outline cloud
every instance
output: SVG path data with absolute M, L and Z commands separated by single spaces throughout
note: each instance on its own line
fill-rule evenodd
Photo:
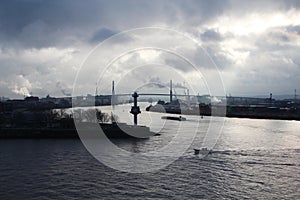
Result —
M 31 92 L 33 95 L 44 96 L 50 93 L 56 96 L 61 96 L 61 92 L 55 85 L 56 81 L 67 82 L 66 85 L 71 85 L 74 79 L 75 74 L 75 69 L 72 68 L 75 62 L 74 58 L 79 54 L 76 50 L 72 49 L 44 48 L 42 49 L 32 49 L 13 51 L 2 51 L 0 58 L 0 78 L 2 81 L 0 84 L 0 90 L 3 96 L 19 97 L 23 97 L 23 95 L 29 95 Z
M 180 43 L 181 38 L 170 35 L 150 34 L 144 38 L 137 38 L 133 35 L 127 35 L 111 41 L 100 55 L 96 55 L 89 63 L 95 74 L 83 74 L 83 79 L 79 80 L 82 94 L 93 91 L 98 71 L 102 71 L 108 63 L 103 63 L 103 58 L 113 58 L 115 52 L 120 52 L 124 46 L 138 44 L 142 45 L 145 40 L 149 46 L 161 45 L 166 49 L 176 43 L 176 48 L 178 55 L 184 55 L 191 60 L 204 71 L 215 70 L 211 65 L 210 58 L 214 61 L 223 76 L 227 89 L 235 93 L 247 91 L 256 91 L 264 93 L 270 90 L 283 91 L 299 85 L 299 73 L 300 59 L 297 54 L 300 50 L 300 3 L 296 0 L 287 1 L 283 0 L 273 1 L 269 0 L 245 2 L 232 0 L 218 1 L 181 0 L 127 1 L 119 0 L 115 1 L 79 0 L 54 0 L 50 1 L 30 0 L 20 1 L 10 0 L 1 2 L 0 13 L 0 91 L 2 96 L 20 97 L 24 94 L 32 93 L 41 96 L 51 93 L 52 96 L 66 94 L 70 92 L 76 73 L 84 59 L 97 44 L 114 35 L 132 28 L 152 26 L 166 27 L 186 33 L 201 43 L 202 47 L 197 47 L 185 42 Z M 112 67 L 106 71 L 107 88 L 105 92 L 109 92 L 111 79 L 123 77 L 126 72 L 126 65 L 137 66 L 152 63 L 161 64 L 132 72 L 128 77 L 137 77 L 138 84 L 142 84 L 157 76 L 161 81 L 166 84 L 173 75 L 174 82 L 181 82 L 188 77 L 195 77 L 194 69 L 179 57 L 171 53 L 156 50 L 135 52 L 116 61 Z M 137 85 L 125 82 L 123 90 L 127 86 L 133 88 Z M 151 67 L 157 71 L 150 71 Z
M 300 25 L 295 25 L 297 26 L 289 26 L 287 27 L 287 31 L 297 33 L 299 36 L 300 32 Z
M 212 29 L 208 29 L 210 30 L 207 30 L 200 35 L 200 38 L 205 41 L 212 41 L 210 40 L 216 41 L 220 41 L 222 38 L 221 34 L 217 31 Z
M 13 86 L 11 86 L 12 91 L 17 94 L 25 96 L 30 96 L 30 91 L 32 87 L 32 84 L 29 82 L 30 81 L 21 75 L 18 76 L 17 75 L 14 79 L 15 82 Z
M 56 85 L 57 88 L 61 91 L 63 95 L 67 96 L 71 96 L 71 91 L 70 93 L 71 89 L 69 89 L 67 85 L 60 82 L 57 82 Z
M 98 43 L 112 36 L 117 33 L 119 33 L 106 28 L 102 28 L 100 29 L 94 33 L 94 34 L 90 40 L 91 43 Z
M 86 1 L 74 0 L 71 2 L 67 0 L 54 0 L 50 1 L 30 0 L 23 1 L 10 0 L 1 2 L 0 15 L 1 32 L 0 37 L 2 44 L 9 47 L 13 42 L 17 47 L 36 48 L 51 46 L 71 46 L 78 40 L 90 40 L 94 42 L 108 37 L 116 32 L 111 30 L 124 30 L 132 28 L 147 26 L 159 26 L 182 27 L 202 23 L 223 12 L 228 1 L 215 1 L 209 2 L 192 0 L 188 3 L 179 1 L 172 1 L 168 0 L 164 1 L 156 0 L 150 2 L 137 0 L 129 1 L 124 1 L 120 0 L 111 2 L 105 1 L 90 0 Z

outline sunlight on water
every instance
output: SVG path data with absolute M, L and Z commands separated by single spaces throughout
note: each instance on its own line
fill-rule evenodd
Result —
M 0 180 L 2 184 L 0 188 L 0 199 L 135 199 L 222 199 L 243 199 L 247 198 L 260 199 L 268 198 L 273 199 L 281 198 L 286 199 L 299 199 L 300 161 L 300 121 L 265 120 L 226 118 L 222 132 L 211 152 L 204 158 L 194 155 L 193 148 L 201 146 L 210 122 L 210 117 L 186 116 L 187 121 L 167 121 L 160 118 L 166 114 L 154 113 L 149 113 L 143 110 L 148 104 L 140 104 L 142 113 L 139 117 L 140 123 L 149 126 L 153 130 L 161 132 L 161 136 L 156 136 L 144 141 L 128 140 L 113 140 L 115 144 L 127 151 L 134 152 L 147 152 L 160 149 L 171 142 L 177 134 L 181 134 L 182 143 L 193 141 L 187 151 L 174 162 L 164 168 L 150 173 L 134 174 L 121 172 L 111 169 L 99 162 L 90 155 L 79 140 L 0 140 Z M 132 117 L 129 111 L 131 105 L 117 106 L 115 111 L 123 122 L 133 123 Z M 194 131 L 194 127 L 198 127 L 195 138 L 190 138 L 188 133 Z M 100 107 L 103 111 L 110 112 L 110 107 Z M 214 126 L 220 118 L 216 118 L 210 125 Z M 166 158 L 160 157 L 161 161 Z
M 214 148 L 218 150 L 240 150 L 263 149 L 287 149 L 300 148 L 300 122 L 298 121 L 272 120 L 254 119 L 225 118 L 224 126 L 217 143 Z M 141 103 L 140 105 L 142 113 L 139 116 L 139 125 L 146 125 L 154 132 L 159 132 L 163 135 L 158 139 L 149 139 L 152 146 L 154 140 L 170 141 L 175 134 L 185 134 L 192 131 L 197 131 L 197 134 L 194 140 L 192 147 L 200 147 L 208 128 L 209 124 L 213 127 L 215 122 L 223 120 L 223 119 L 215 116 L 212 122 L 209 117 L 204 117 L 202 120 L 200 116 L 182 115 L 187 118 L 187 121 L 173 121 L 161 119 L 162 116 L 179 116 L 179 115 L 149 112 L 145 111 L 145 108 L 150 104 L 146 103 Z M 133 124 L 133 117 L 129 112 L 131 105 L 129 104 L 125 104 L 120 106 L 116 106 L 113 112 L 119 116 L 121 122 Z M 111 106 L 101 107 L 104 112 L 112 112 Z M 186 138 L 186 140 L 190 140 L 192 138 Z

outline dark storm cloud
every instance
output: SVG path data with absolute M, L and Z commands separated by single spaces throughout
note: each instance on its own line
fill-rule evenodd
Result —
M 71 31 L 72 25 L 79 23 L 83 20 L 81 16 L 82 14 L 79 8 L 72 11 L 71 7 L 76 7 L 76 1 L 70 6 L 67 1 L 35 1 L 31 0 L 23 1 L 13 1 L 2 1 L 0 8 L 0 28 L 1 26 L 0 38 L 5 46 L 6 47 L 14 46 L 33 47 L 40 48 L 46 46 L 52 46 L 61 45 L 69 34 L 77 34 Z M 84 6 L 80 9 L 84 10 Z
M 12 45 L 18 45 L 27 48 L 35 47 L 37 48 L 51 46 L 61 46 L 70 45 L 73 41 L 69 38 L 73 37 L 76 39 L 84 39 L 89 31 L 90 26 L 98 25 L 106 19 L 102 15 L 104 2 L 87 0 L 88 1 L 83 1 L 75 0 L 71 1 L 65 0 L 53 0 L 49 1 L 35 0 L 27 0 L 21 1 L 12 0 L 8 1 L 1 1 L 0 12 L 0 26 L 1 30 L 0 35 L 0 40 L 4 43 L 6 47 L 10 47 Z
M 154 22 L 164 23 L 170 25 L 194 24 L 195 25 L 211 19 L 215 16 L 223 13 L 228 1 L 173 1 L 169 0 L 165 1 L 142 1 L 138 0 L 128 1 L 104 1 L 88 0 L 84 1 L 78 0 L 53 0 L 49 1 L 35 0 L 25 0 L 21 1 L 13 0 L 1 1 L 0 12 L 0 40 L 3 46 L 8 47 L 13 46 L 29 48 L 40 48 L 50 46 L 68 46 L 73 44 L 77 40 L 94 42 L 105 38 L 115 33 L 113 30 L 126 30 L 129 28 L 133 28 L 145 26 L 152 26 Z M 191 20 L 183 20 L 189 18 Z
M 65 28 L 75 26 L 79 24 L 85 26 L 97 20 L 102 10 L 101 1 L 94 1 L 88 0 L 84 1 L 76 0 L 68 1 L 70 0 L 53 0 L 49 1 L 35 0 L 26 0 L 22 1 L 10 0 L 8 1 L 1 1 L 1 8 L 0 6 L 1 13 L 0 15 L 1 19 L 1 24 L 6 27 L 5 31 L 14 35 L 21 31 L 22 28 L 34 21 L 39 20 L 43 21 L 53 28 Z
M 155 23 L 161 23 L 173 26 L 196 26 L 212 20 L 216 17 L 221 15 L 229 10 L 233 10 L 237 12 L 244 10 L 250 11 L 259 9 L 264 10 L 271 8 L 278 7 L 284 9 L 299 7 L 299 1 L 268 1 L 244 1 L 216 0 L 212 1 L 198 0 L 190 0 L 186 1 L 174 0 L 166 0 L 142 1 L 138 0 L 126 1 L 104 1 L 88 0 L 84 1 L 78 0 L 52 0 L 48 1 L 38 0 L 25 0 L 21 1 L 13 0 L 6 0 L 0 2 L 0 40 L 4 46 L 17 45 L 22 45 L 26 47 L 35 47 L 39 48 L 44 46 L 71 45 L 77 40 L 94 40 L 102 39 L 112 34 L 117 30 L 121 31 L 130 28 L 155 25 Z M 217 39 L 218 36 L 214 30 L 209 30 L 202 36 L 207 39 L 212 38 Z

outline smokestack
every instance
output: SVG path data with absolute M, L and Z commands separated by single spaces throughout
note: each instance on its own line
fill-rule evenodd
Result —
M 115 94 L 114 81 L 112 81 L 112 90 L 111 103 L 114 107 L 115 104 Z
M 172 101 L 172 80 L 170 80 L 170 104 Z

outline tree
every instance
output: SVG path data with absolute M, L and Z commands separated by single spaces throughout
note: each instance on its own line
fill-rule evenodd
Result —
M 111 111 L 110 119 L 112 123 L 117 123 L 119 121 L 119 117 L 112 112 Z
M 78 122 L 82 122 L 83 120 L 83 110 L 81 109 L 80 109 L 73 110 L 73 114 L 72 112 L 73 116 L 73 119 L 77 121 Z
M 84 116 L 87 122 L 97 122 L 96 113 L 96 109 L 89 109 L 85 111 L 84 112 Z
M 98 121 L 98 122 L 105 123 L 103 122 L 108 122 L 109 120 L 109 115 L 106 113 L 102 113 L 102 111 L 98 109 L 96 109 L 96 117 Z

